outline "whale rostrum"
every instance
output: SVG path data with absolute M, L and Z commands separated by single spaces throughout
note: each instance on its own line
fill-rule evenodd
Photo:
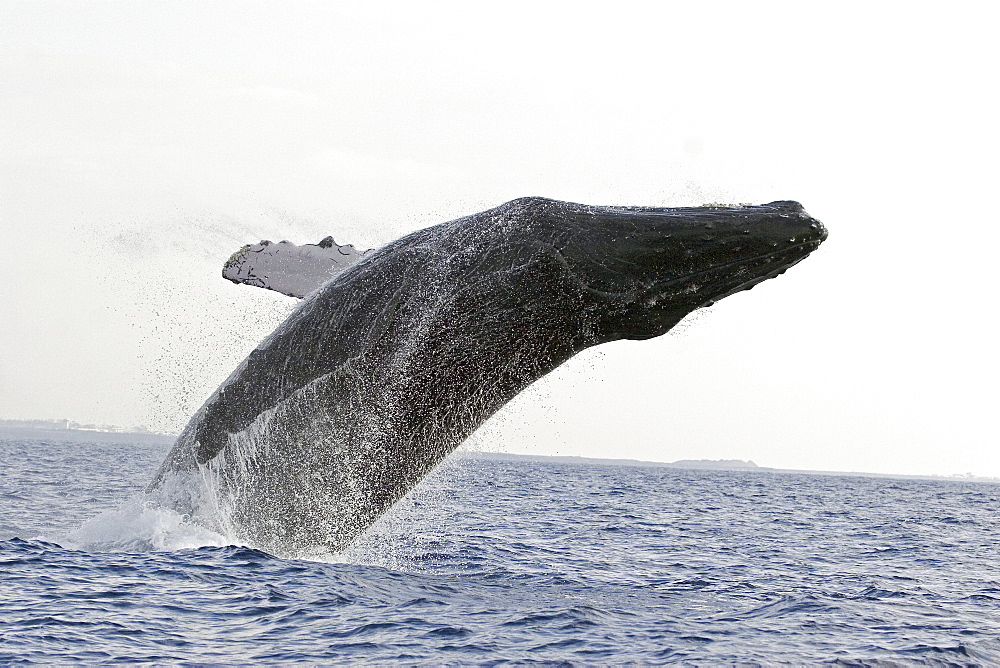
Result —
M 778 275 L 816 250 L 828 232 L 796 202 L 782 201 L 758 206 L 667 208 L 589 206 L 539 198 L 521 198 L 486 211 L 417 231 L 379 249 L 362 253 L 326 240 L 315 246 L 270 243 L 244 247 L 227 264 L 228 278 L 305 297 L 296 310 L 246 358 L 189 422 L 147 490 L 192 519 L 280 556 L 344 548 L 405 494 L 481 424 L 527 386 L 587 347 L 620 339 L 645 339 L 662 335 L 696 309 Z

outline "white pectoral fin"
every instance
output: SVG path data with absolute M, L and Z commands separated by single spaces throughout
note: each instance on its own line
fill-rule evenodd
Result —
M 233 282 L 273 290 L 292 297 L 303 298 L 364 256 L 368 251 L 359 252 L 351 245 L 338 245 L 330 236 L 315 244 L 296 245 L 287 241 L 275 243 L 264 240 L 257 244 L 244 246 L 229 258 L 222 270 L 223 277 Z

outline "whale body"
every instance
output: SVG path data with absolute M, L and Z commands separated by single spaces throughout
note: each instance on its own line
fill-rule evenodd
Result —
M 363 255 L 307 296 L 296 310 L 248 356 L 188 423 L 147 490 L 192 519 L 280 556 L 343 549 L 407 492 L 481 424 L 527 386 L 587 347 L 621 339 L 646 339 L 664 334 L 692 311 L 778 275 L 816 249 L 828 232 L 796 202 L 782 201 L 759 206 L 670 208 L 588 206 L 539 198 L 522 198 L 483 212 L 424 229 Z

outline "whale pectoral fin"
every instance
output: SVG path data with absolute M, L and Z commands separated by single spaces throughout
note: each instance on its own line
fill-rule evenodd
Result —
M 228 259 L 222 270 L 222 277 L 233 282 L 273 290 L 292 297 L 303 298 L 371 251 L 358 252 L 353 245 L 338 245 L 330 235 L 316 244 L 307 244 L 300 246 L 287 241 L 275 243 L 265 240 L 257 244 L 245 245 Z

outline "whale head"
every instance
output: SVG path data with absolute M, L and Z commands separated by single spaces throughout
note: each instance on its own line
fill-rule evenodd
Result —
M 827 229 L 794 201 L 780 201 L 754 206 L 710 206 L 686 208 L 598 207 L 560 203 L 558 207 L 547 207 L 548 200 L 533 199 L 520 205 L 536 208 L 533 220 L 548 227 L 553 250 L 578 282 L 599 315 L 596 334 L 600 343 L 620 339 L 646 339 L 662 335 L 692 312 L 782 273 L 814 251 L 827 238 Z

